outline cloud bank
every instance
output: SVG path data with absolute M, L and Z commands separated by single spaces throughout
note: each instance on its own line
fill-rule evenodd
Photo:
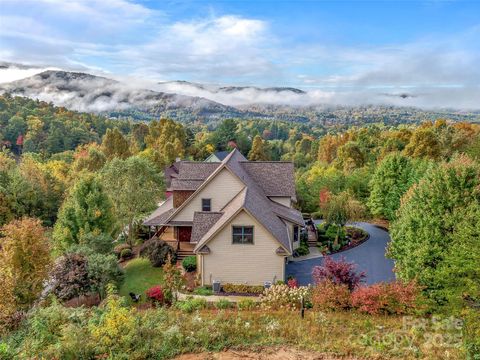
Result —
M 295 43 L 277 35 L 273 26 L 268 20 L 234 14 L 210 14 L 205 17 L 176 19 L 168 13 L 146 7 L 147 3 L 137 3 L 127 0 L 105 0 L 100 2 L 91 0 L 42 0 L 21 2 L 10 0 L 2 0 L 0 16 L 0 60 L 41 65 L 36 69 L 20 69 L 8 72 L 0 69 L 0 82 L 6 82 L 31 75 L 45 69 L 43 64 L 69 70 L 78 70 L 110 77 L 150 89 L 203 97 L 229 105 L 239 106 L 252 103 L 303 105 L 325 104 L 338 105 L 383 104 L 437 108 L 480 109 L 480 25 L 445 37 L 434 36 L 415 39 L 409 42 L 378 45 L 336 46 L 318 41 Z M 177 79 L 225 85 L 288 86 L 304 89 L 306 94 L 292 92 L 262 91 L 252 87 L 233 92 L 221 92 L 210 86 L 198 87 L 183 83 L 157 83 Z

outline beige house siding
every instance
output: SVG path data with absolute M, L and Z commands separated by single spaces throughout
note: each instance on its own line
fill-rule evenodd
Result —
M 246 212 L 243 209 L 239 214 L 232 219 L 207 245 L 210 250 L 210 254 L 206 255 L 202 255 L 200 261 L 202 269 L 202 283 L 210 286 L 213 280 L 218 280 L 222 283 L 226 283 L 256 285 L 262 285 L 266 281 L 275 282 L 279 280 L 284 280 L 285 262 L 285 257 L 277 255 L 275 252 L 280 245 L 266 229 Z M 254 225 L 254 245 L 248 245 L 232 244 L 232 225 Z
M 287 207 L 291 207 L 291 198 L 289 197 L 269 197 L 269 199 L 273 201 L 278 203 Z
M 202 199 L 207 198 L 211 199 L 211 211 L 219 211 L 239 193 L 244 186 L 244 184 L 234 175 L 227 169 L 222 169 L 203 189 L 192 198 L 189 202 L 172 220 L 177 221 L 193 221 L 194 211 L 202 211 Z

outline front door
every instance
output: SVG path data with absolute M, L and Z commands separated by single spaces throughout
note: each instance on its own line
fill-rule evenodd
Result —
M 179 227 L 178 230 L 178 238 L 180 242 L 190 242 L 192 231 L 192 227 Z

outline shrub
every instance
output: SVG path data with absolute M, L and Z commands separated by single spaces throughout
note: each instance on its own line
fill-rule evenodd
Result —
M 195 288 L 193 291 L 194 294 L 199 295 L 208 296 L 213 295 L 213 290 L 209 287 L 197 287 L 199 288 Z
M 365 238 L 368 234 L 367 232 L 362 229 L 354 227 L 348 226 L 346 228 L 347 235 L 348 234 L 352 240 L 356 240 Z
M 174 305 L 179 309 L 187 313 L 192 313 L 193 311 L 205 309 L 207 307 L 207 303 L 205 299 L 197 298 L 192 298 L 190 297 L 183 301 L 179 301 Z
M 122 257 L 121 256 L 122 251 L 126 249 L 132 250 L 131 246 L 130 245 L 126 243 L 123 243 L 116 246 L 115 247 L 113 251 L 115 255 L 117 255 L 118 258 Z
M 58 259 L 50 275 L 52 283 L 52 292 L 61 300 L 69 300 L 78 296 L 87 294 L 90 290 L 90 280 L 88 272 L 88 262 L 86 256 L 74 253 L 72 254 L 68 254 Z
M 237 304 L 239 310 L 251 310 L 255 309 L 258 305 L 258 303 L 252 299 L 241 299 Z
M 340 240 L 345 239 L 345 235 L 346 235 L 344 227 L 341 227 L 340 230 L 338 225 L 330 224 L 326 229 L 325 235 L 329 240 L 334 241 L 337 235 L 337 231 L 338 233 L 339 231 L 338 236 Z
M 304 301 L 308 301 L 310 297 L 310 287 L 305 287 L 291 288 L 287 285 L 274 285 L 267 289 L 266 289 L 260 297 L 260 304 L 264 309 L 271 310 L 276 310 L 283 309 L 292 310 L 300 308 L 301 303 L 301 299 L 303 296 Z
M 120 254 L 120 258 L 123 260 L 131 258 L 133 254 L 131 249 L 130 248 L 126 248 L 122 250 Z
M 259 294 L 263 293 L 264 289 L 264 287 L 260 285 L 253 285 L 235 284 L 231 284 L 227 283 L 227 284 L 222 285 L 223 291 L 227 293 L 233 293 L 254 294 Z
M 162 304 L 164 301 L 164 295 L 162 287 L 160 285 L 156 285 L 146 290 L 146 296 L 151 302 Z
M 290 288 L 298 288 L 298 281 L 294 278 L 290 278 L 292 279 L 288 279 L 287 284 Z
M 185 280 L 175 262 L 172 261 L 169 255 L 167 257 L 167 261 L 163 267 L 164 283 L 164 290 L 165 300 L 169 303 L 173 301 L 176 296 L 176 292 L 178 292 L 182 287 L 185 281 Z
M 184 258 L 182 262 L 182 265 L 186 272 L 192 272 L 196 271 L 197 267 L 197 261 L 196 256 L 188 256 Z
M 170 256 L 171 261 L 175 263 L 176 255 L 174 249 L 165 242 L 161 240 L 157 239 L 153 239 L 145 242 L 140 248 L 140 256 L 144 257 L 149 259 L 153 267 L 160 267 L 164 265 Z
M 309 250 L 308 244 L 304 242 L 301 242 L 300 246 L 296 249 L 297 254 L 300 256 L 308 255 L 310 251 Z
M 98 313 L 98 320 L 90 322 L 89 328 L 92 338 L 99 350 L 106 353 L 119 352 L 132 346 L 136 327 L 136 319 L 134 311 L 124 306 L 120 297 L 115 294 L 112 286 L 108 291 L 108 297 L 103 311 Z
M 215 303 L 215 307 L 218 309 L 229 309 L 234 307 L 234 303 L 233 303 L 226 299 L 220 299 L 219 301 Z
M 337 284 L 329 280 L 324 280 L 316 285 L 313 289 L 312 294 L 312 303 L 314 307 L 319 310 L 329 310 L 333 311 L 337 310 L 341 310 L 350 308 L 351 304 L 350 297 L 351 293 L 347 285 L 343 284 Z
M 413 282 L 405 284 L 401 282 L 394 282 L 392 283 L 383 283 L 360 287 L 355 290 L 351 296 L 352 306 L 363 312 L 370 314 L 405 314 L 410 312 L 416 308 L 418 298 L 420 290 L 416 283 Z
M 350 291 L 353 291 L 363 280 L 366 276 L 364 272 L 358 273 L 355 270 L 355 264 L 347 262 L 343 257 L 338 261 L 333 260 L 331 257 L 325 257 L 323 266 L 316 266 L 313 270 L 313 277 L 316 284 L 322 283 L 325 280 L 329 280 L 337 284 L 343 284 L 347 285 Z

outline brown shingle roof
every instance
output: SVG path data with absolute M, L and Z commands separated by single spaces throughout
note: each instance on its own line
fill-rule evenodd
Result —
M 298 210 L 293 209 L 286 211 L 287 208 L 279 204 L 277 205 L 269 200 L 263 189 L 250 174 L 253 169 L 251 166 L 249 172 L 245 168 L 246 159 L 235 149 L 224 161 L 225 166 L 247 185 L 235 198 L 222 209 L 223 214 L 218 220 L 204 235 L 201 239 L 196 248 L 197 250 L 203 246 L 206 241 L 219 229 L 228 222 L 235 213 L 241 209 L 244 208 L 276 238 L 289 253 L 293 252 L 289 238 L 288 229 L 285 223 L 280 217 L 288 219 L 303 224 L 303 218 Z M 293 178 L 289 181 L 293 182 Z
M 294 198 L 296 197 L 294 178 L 294 167 L 292 162 L 280 162 L 248 161 L 246 162 L 241 162 L 242 166 L 249 175 L 262 189 L 266 196 L 286 196 Z
M 272 211 L 282 218 L 294 223 L 303 226 L 305 225 L 303 217 L 300 211 L 293 208 L 290 208 L 280 204 L 273 201 L 271 201 L 271 203 Z
M 195 212 L 194 215 L 192 233 L 190 241 L 195 243 L 199 241 L 218 220 L 222 217 L 223 213 L 219 212 Z
M 155 226 L 162 225 L 170 216 L 174 212 L 173 205 L 173 197 L 171 196 L 161 204 L 144 222 L 144 226 Z
M 195 190 L 206 180 L 183 179 L 173 178 L 171 181 L 171 190 Z
M 215 170 L 215 169 L 219 167 L 221 163 L 219 162 L 201 162 L 181 161 L 178 167 L 178 174 L 177 178 L 179 179 L 200 180 L 204 180 L 208 178 Z

